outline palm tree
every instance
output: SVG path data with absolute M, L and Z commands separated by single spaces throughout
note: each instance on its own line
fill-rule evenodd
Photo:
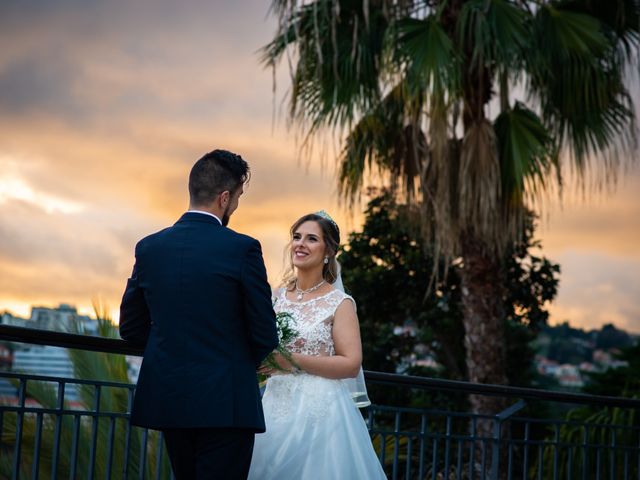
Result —
M 626 83 L 631 66 L 636 66 L 640 39 L 640 0 L 529 0 L 314 0 L 310 1 L 272 0 L 272 8 L 280 23 L 273 39 L 263 50 L 263 62 L 274 69 L 284 57 L 291 70 L 289 119 L 303 130 L 307 143 L 326 131 L 336 133 L 342 145 L 338 163 L 341 198 L 355 202 L 372 173 L 379 172 L 398 194 L 421 206 L 424 237 L 442 259 L 461 261 L 466 358 L 469 379 L 474 382 L 505 384 L 502 297 L 505 248 L 519 237 L 527 209 L 535 210 L 541 197 L 561 189 L 568 165 L 582 186 L 614 177 L 626 154 L 635 148 L 635 114 Z M 491 413 L 502 407 L 499 399 L 473 397 L 474 411 Z

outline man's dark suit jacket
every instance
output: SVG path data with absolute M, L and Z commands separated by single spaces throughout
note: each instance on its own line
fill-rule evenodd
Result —
M 275 316 L 259 241 L 225 228 L 213 216 L 188 212 L 173 226 L 145 238 L 136 245 L 136 262 L 123 297 L 120 312 L 120 335 L 124 340 L 146 345 L 133 405 L 131 423 L 156 429 L 173 428 L 241 428 L 261 432 L 266 430 L 255 369 L 278 344 Z

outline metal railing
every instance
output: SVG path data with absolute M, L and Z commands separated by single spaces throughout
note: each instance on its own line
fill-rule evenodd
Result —
M 396 479 L 531 479 L 640 479 L 640 400 L 455 381 L 366 371 L 365 376 L 373 400 L 384 399 L 384 404 L 377 403 L 363 410 L 374 446 L 389 478 Z M 0 371 L 0 376 L 15 385 L 15 396 L 0 404 L 0 478 L 173 478 L 160 432 L 130 426 L 129 416 L 135 385 L 98 379 L 71 379 Z M 142 349 L 119 340 L 30 329 L 0 325 L 0 340 L 125 355 L 142 355 Z M 471 413 L 466 403 L 467 395 L 487 395 L 501 398 L 505 407 L 501 412 Z M 68 402 L 64 394 L 74 384 L 81 393 L 82 402 Z
M 17 383 L 17 401 L 0 405 L 0 455 L 5 461 L 0 464 L 0 478 L 68 478 L 72 479 L 115 478 L 168 478 L 171 474 L 162 440 L 161 434 L 129 425 L 129 413 L 135 386 L 130 384 L 103 381 L 81 380 L 0 372 L 0 378 L 5 378 Z M 76 385 L 93 399 L 85 404 L 68 402 L 64 396 L 70 385 Z M 41 395 L 43 390 L 51 390 L 50 402 L 29 402 L 28 397 L 35 387 Z M 111 397 L 109 402 L 104 402 L 107 396 Z

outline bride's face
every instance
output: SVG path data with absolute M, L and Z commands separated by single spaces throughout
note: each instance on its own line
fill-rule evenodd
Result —
M 308 221 L 301 224 L 294 232 L 292 238 L 292 260 L 293 264 L 296 268 L 303 269 L 322 268 L 325 254 L 326 247 L 320 225 L 314 221 Z

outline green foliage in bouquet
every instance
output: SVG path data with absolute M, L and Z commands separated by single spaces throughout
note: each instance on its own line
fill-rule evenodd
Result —
M 293 361 L 291 353 L 285 347 L 297 338 L 299 334 L 297 330 L 292 326 L 293 320 L 293 316 L 288 312 L 278 312 L 276 315 L 276 320 L 279 343 L 277 348 L 267 356 L 262 365 L 274 370 L 283 371 L 287 371 L 279 365 L 275 359 L 275 354 L 278 353 L 281 355 L 295 367 L 297 368 L 297 364 Z M 258 380 L 261 385 L 267 380 L 268 376 L 264 374 L 258 373 Z

